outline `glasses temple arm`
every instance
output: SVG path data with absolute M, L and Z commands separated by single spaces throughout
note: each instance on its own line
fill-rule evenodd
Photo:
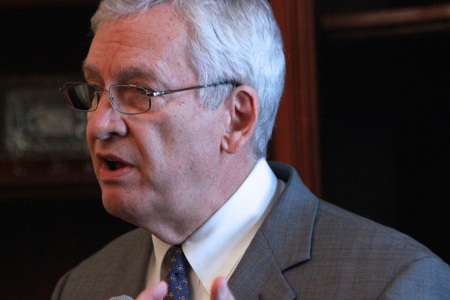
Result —
M 235 87 L 238 83 L 232 80 L 227 80 L 229 81 L 224 81 L 216 83 L 209 84 L 191 87 L 173 90 L 157 91 L 147 91 L 147 96 L 151 97 L 155 97 L 160 96 L 171 94 L 177 92 L 187 91 L 189 90 L 200 89 L 210 87 L 214 87 L 219 85 L 230 84 L 234 85 Z

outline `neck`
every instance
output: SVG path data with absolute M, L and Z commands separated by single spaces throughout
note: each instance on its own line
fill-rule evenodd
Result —
M 212 215 L 216 213 L 237 190 L 249 175 L 256 163 L 253 158 L 244 160 L 224 160 L 211 178 L 210 182 L 202 185 L 202 189 L 198 188 L 196 192 L 189 201 L 195 204 L 192 211 L 187 211 L 182 221 L 173 218 L 167 219 L 159 229 L 149 230 L 156 236 L 165 243 L 173 245 L 181 244 L 192 234 L 206 222 Z M 197 202 L 202 201 L 201 205 Z M 172 230 L 167 230 L 169 228 Z

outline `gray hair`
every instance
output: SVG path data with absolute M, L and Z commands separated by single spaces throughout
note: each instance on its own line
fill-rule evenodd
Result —
M 144 12 L 155 4 L 170 3 L 178 14 L 191 26 L 190 49 L 191 62 L 198 75 L 199 84 L 206 84 L 226 80 L 234 80 L 239 84 L 249 85 L 255 89 L 260 98 L 260 106 L 259 117 L 253 140 L 253 151 L 256 158 L 266 157 L 267 145 L 272 133 L 278 107 L 284 87 L 285 71 L 285 60 L 281 35 L 270 6 L 266 0 L 103 0 L 91 21 L 92 30 L 94 34 L 104 22 L 120 18 L 127 15 Z M 210 89 L 200 90 L 201 99 L 205 107 L 211 109 L 217 108 L 224 101 L 231 91 L 231 87 L 225 85 Z

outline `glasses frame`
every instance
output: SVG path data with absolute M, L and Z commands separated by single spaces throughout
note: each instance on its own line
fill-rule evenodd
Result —
M 96 86 L 88 83 L 82 82 L 65 82 L 61 88 L 61 91 L 64 95 L 69 108 L 78 111 L 91 112 L 96 110 L 100 101 L 101 96 L 103 92 L 107 92 L 109 97 L 110 102 L 115 110 L 123 114 L 130 115 L 134 115 L 141 114 L 147 112 L 151 109 L 151 98 L 156 97 L 163 96 L 179 92 L 214 87 L 221 85 L 232 85 L 235 87 L 237 86 L 237 82 L 233 80 L 225 80 L 218 82 L 209 84 L 187 87 L 178 89 L 174 89 L 159 91 L 155 91 L 151 88 L 139 85 L 131 84 L 115 84 L 111 85 L 108 89 L 101 90 Z M 148 108 L 144 111 L 140 112 L 125 112 L 121 110 L 116 106 L 114 96 L 111 92 L 111 88 L 115 87 L 131 87 L 138 88 L 145 92 L 149 102 Z M 71 103 L 73 103 L 70 97 L 66 91 L 68 85 L 86 85 L 94 88 L 96 97 L 96 105 L 87 110 L 75 108 Z

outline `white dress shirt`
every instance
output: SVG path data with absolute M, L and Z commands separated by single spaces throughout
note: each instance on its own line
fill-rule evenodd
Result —
M 270 209 L 284 187 L 284 183 L 276 178 L 265 159 L 260 159 L 244 182 L 239 188 L 221 208 L 183 243 L 182 247 L 186 257 L 192 269 L 189 276 L 190 284 L 190 293 L 191 299 L 204 300 L 210 299 L 210 290 L 213 282 L 217 277 L 222 276 L 229 279 Z M 164 279 L 166 275 L 162 269 L 162 263 L 165 253 L 171 246 L 152 236 L 154 250 L 150 260 L 147 279 L 147 286 L 151 286 Z

